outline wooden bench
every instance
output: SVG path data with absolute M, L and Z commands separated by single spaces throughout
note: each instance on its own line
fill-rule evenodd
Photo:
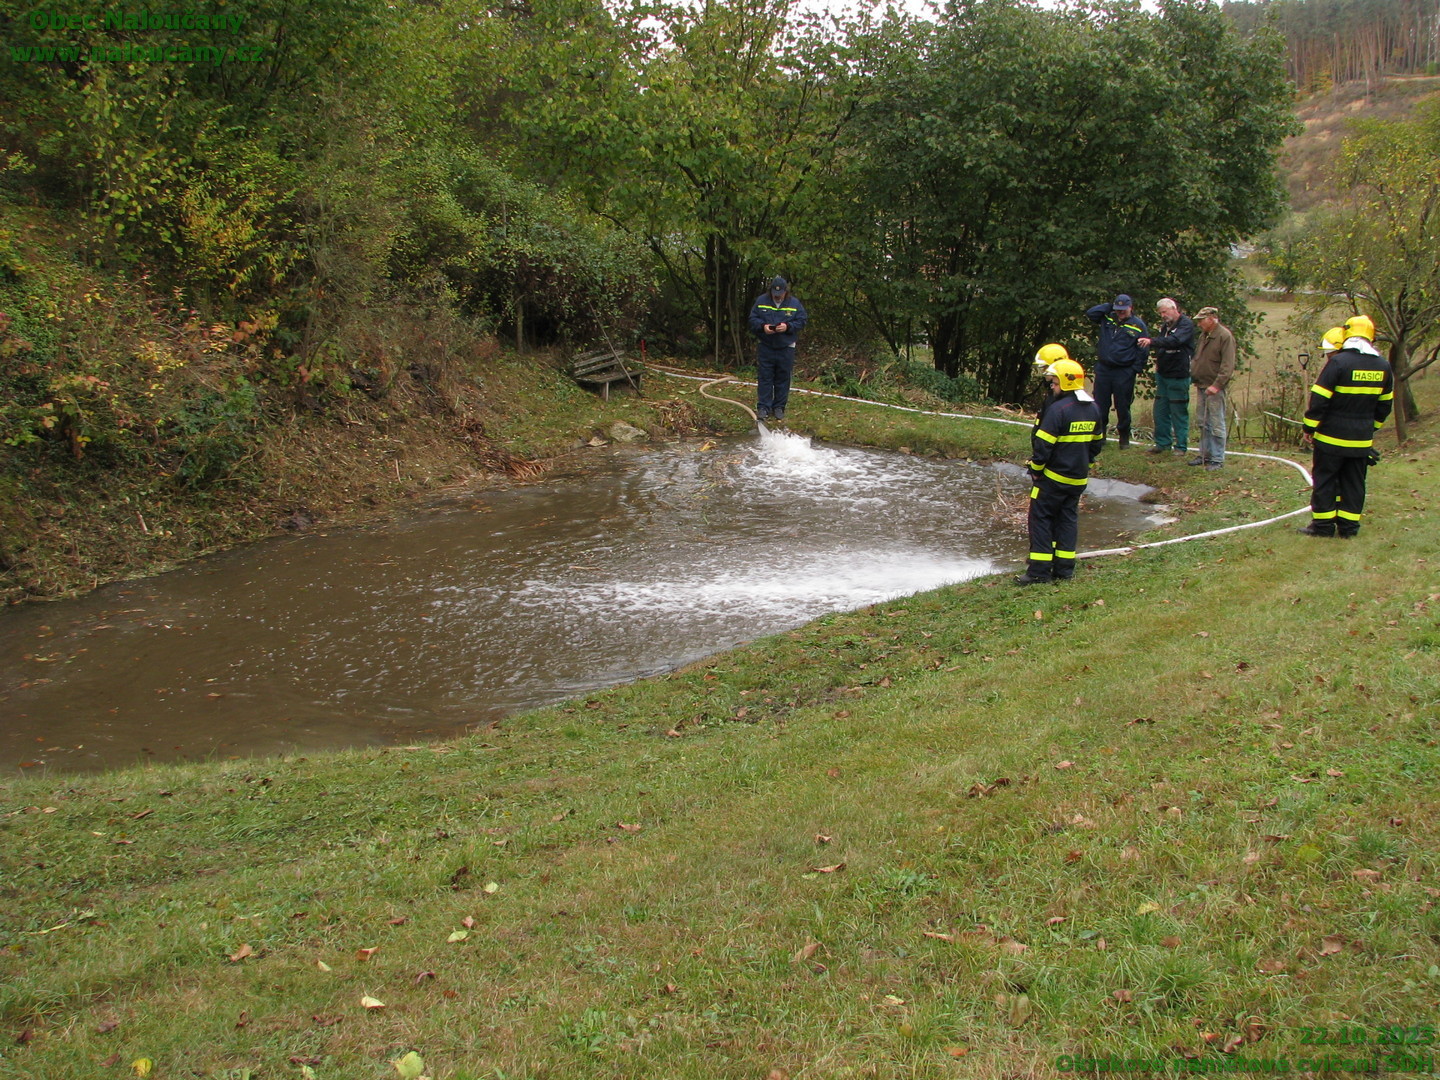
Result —
M 570 375 L 579 384 L 589 386 L 599 386 L 604 399 L 608 401 L 610 384 L 618 382 L 628 382 L 639 395 L 643 367 L 632 361 L 628 362 L 619 352 L 612 349 L 601 349 L 577 356 L 570 362 Z

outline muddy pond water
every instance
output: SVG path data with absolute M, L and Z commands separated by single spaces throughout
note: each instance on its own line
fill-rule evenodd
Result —
M 591 451 L 534 485 L 459 495 L 383 525 L 276 538 L 201 560 L 161 576 L 102 588 L 86 597 L 0 612 L 0 774 L 95 770 L 151 761 L 251 756 L 442 739 L 515 712 L 667 670 L 757 637 L 795 627 L 828 612 L 852 609 L 1022 564 L 1026 546 L 1023 527 L 996 514 L 998 484 L 1012 500 L 1024 489 L 1017 470 L 821 444 L 778 432 L 723 440 Z M 1082 518 L 1082 547 L 1102 547 L 1146 526 L 1154 511 L 1134 498 L 1142 489 L 1096 483 Z

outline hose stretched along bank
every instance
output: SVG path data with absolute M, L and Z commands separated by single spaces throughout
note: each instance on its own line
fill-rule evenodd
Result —
M 1163 540 L 1113 548 L 1078 552 L 1076 558 L 1090 558 L 1109 555 L 1127 555 L 1138 550 L 1165 546 L 1263 527 L 1310 512 L 1309 503 L 1300 508 L 1266 519 Z M 1029 428 L 1034 426 L 1031 421 L 979 415 L 928 410 L 792 387 L 791 394 L 802 394 L 923 415 L 998 423 Z M 756 413 L 742 402 L 709 393 L 709 388 L 722 383 L 730 383 L 740 387 L 757 385 L 731 376 L 696 376 L 670 370 L 650 362 L 647 368 L 670 377 L 700 382 L 699 393 L 710 399 L 736 405 L 756 420 Z M 1226 455 L 1278 462 L 1298 470 L 1308 487 L 1313 483 L 1309 470 L 1299 462 L 1276 455 L 1227 450 Z

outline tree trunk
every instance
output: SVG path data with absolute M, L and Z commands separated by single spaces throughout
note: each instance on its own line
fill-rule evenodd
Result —
M 1412 390 L 1409 383 L 1409 350 L 1407 336 L 1402 333 L 1391 345 L 1389 359 L 1393 374 L 1395 399 L 1392 413 L 1395 425 L 1397 444 L 1403 444 L 1408 440 L 1407 425 L 1417 412 Z

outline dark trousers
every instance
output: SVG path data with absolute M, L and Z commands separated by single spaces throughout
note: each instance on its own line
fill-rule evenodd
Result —
M 757 361 L 757 396 L 758 412 L 765 413 L 784 410 L 788 400 L 796 350 L 792 348 L 771 348 L 762 343 L 758 348 Z
M 1031 490 L 1028 520 L 1030 550 L 1027 574 L 1035 579 L 1053 577 L 1060 580 L 1068 580 L 1074 576 L 1078 535 L 1078 504 L 1085 486 L 1059 483 L 1042 476 L 1035 480 Z
M 1112 404 L 1116 415 L 1116 429 L 1119 437 L 1129 440 L 1131 428 L 1131 408 L 1135 389 L 1136 371 L 1132 368 L 1123 369 L 1096 365 L 1093 394 L 1102 418 L 1102 426 L 1108 430 L 1109 424 L 1109 414 Z
M 1368 458 L 1343 456 L 1323 451 L 1316 445 L 1312 461 L 1312 523 L 1317 532 L 1351 537 L 1358 533 L 1365 500 Z

